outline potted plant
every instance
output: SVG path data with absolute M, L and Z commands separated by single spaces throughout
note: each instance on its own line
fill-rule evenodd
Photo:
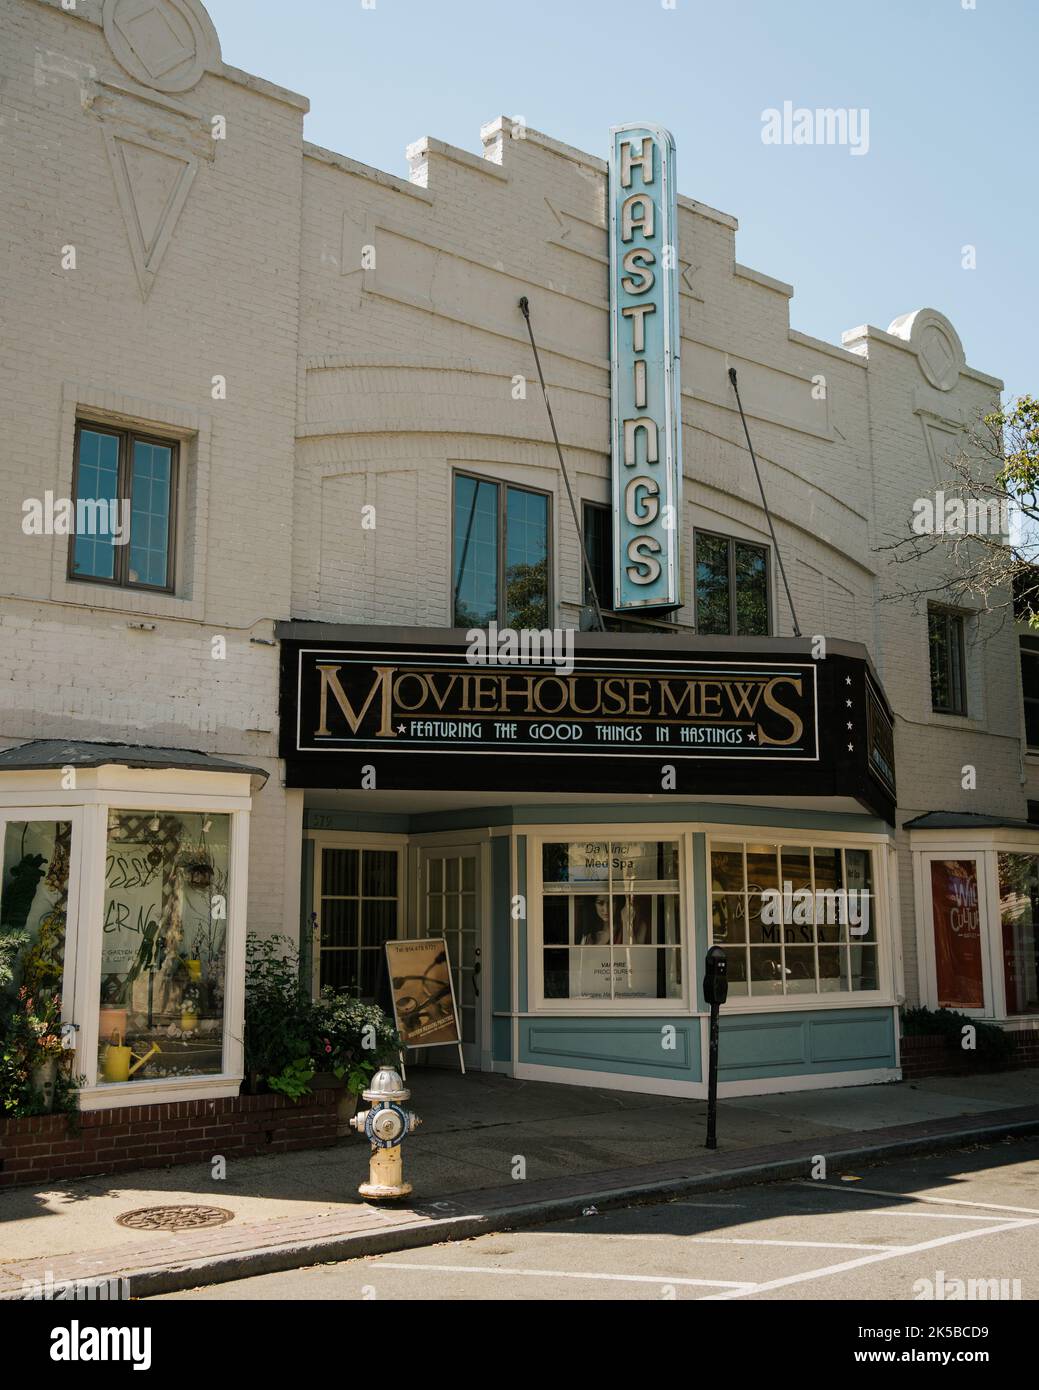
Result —
M 199 1028 L 200 1018 L 199 993 L 196 987 L 190 986 L 185 991 L 181 1001 L 181 1010 L 180 1027 L 182 1032 L 187 1034 L 196 1032 Z
M 213 862 L 207 851 L 192 851 L 182 860 L 181 865 L 190 886 L 198 888 L 207 888 L 211 886 L 213 881 L 215 870 Z
M 37 998 L 23 985 L 18 992 L 19 1008 L 16 1014 L 16 1036 L 21 1035 L 32 1089 L 39 1098 L 42 1111 L 48 1114 L 53 1108 L 59 1064 L 64 1056 L 61 1038 L 61 997 Z
M 401 1040 L 391 1022 L 378 1006 L 335 991 L 326 986 L 314 1007 L 315 1036 L 314 1053 L 318 1064 L 344 1083 L 344 1092 L 337 1104 L 340 1136 L 348 1132 L 349 1120 L 356 1110 L 358 1098 L 379 1065 L 398 1058 L 402 1049 Z
M 180 858 L 180 867 L 185 875 L 190 886 L 197 888 L 211 888 L 215 875 L 215 863 L 206 838 L 206 827 L 209 823 L 204 821 L 197 845 L 188 848 Z

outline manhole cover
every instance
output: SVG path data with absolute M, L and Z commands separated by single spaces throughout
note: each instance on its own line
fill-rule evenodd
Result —
M 177 1230 L 196 1229 L 221 1225 L 233 1219 L 235 1214 L 230 1210 L 204 1205 L 178 1205 L 174 1206 L 161 1206 L 136 1210 L 125 1213 L 115 1218 L 118 1224 L 135 1230 Z

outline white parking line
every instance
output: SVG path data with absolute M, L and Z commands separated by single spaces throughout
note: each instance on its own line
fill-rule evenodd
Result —
M 1039 1209 L 1013 1206 L 1001 1204 L 918 1194 L 909 1194 L 855 1186 L 832 1184 L 799 1179 L 795 1185 L 816 1189 L 823 1188 L 848 1194 L 861 1193 L 882 1196 L 913 1203 L 927 1203 L 939 1205 L 957 1205 L 997 1211 L 1015 1212 L 1030 1216 L 1039 1217 Z
M 784 1287 L 789 1287 L 870 1265 L 904 1257 L 955 1243 L 1020 1229 L 1029 1225 L 1039 1225 L 1039 1220 L 1027 1221 L 1018 1220 L 1006 1222 L 986 1229 L 955 1233 L 949 1236 L 898 1248 L 888 1252 L 864 1256 L 858 1259 L 768 1281 L 748 1289 L 727 1291 L 723 1293 L 708 1296 L 707 1301 L 739 1298 Z
M 871 1209 L 853 1213 L 862 1216 L 872 1216 L 911 1220 L 939 1220 L 988 1224 L 997 1218 L 993 1216 L 984 1217 L 957 1213 L 939 1213 L 927 1211 Z M 1026 1218 L 1007 1218 L 1018 1221 L 1023 1225 L 1030 1224 Z
M 695 1243 L 721 1245 L 754 1246 L 776 1246 L 784 1248 L 840 1249 L 872 1251 L 892 1251 L 904 1248 L 897 1245 L 887 1245 L 850 1242 L 831 1242 L 756 1238 L 682 1237 L 684 1243 Z
M 371 1262 L 375 1269 L 385 1268 L 421 1272 L 467 1273 L 471 1274 L 551 1278 L 642 1283 L 666 1286 L 674 1285 L 725 1288 L 737 1291 L 752 1290 L 756 1287 L 753 1283 L 666 1276 L 644 1276 L 612 1273 L 580 1272 L 542 1269 L 513 1269 L 489 1266 L 439 1265 L 423 1263 L 392 1262 L 381 1260 Z
M 828 1249 L 891 1250 L 903 1248 L 898 1245 L 852 1242 L 808 1241 L 761 1238 L 712 1237 L 686 1235 L 679 1232 L 656 1231 L 636 1234 L 607 1232 L 602 1233 L 611 1243 L 617 1241 L 645 1241 L 649 1238 L 679 1241 L 683 1246 L 692 1243 L 727 1245 L 772 1246 Z M 597 1233 L 582 1231 L 567 1231 L 542 1232 L 543 1239 L 580 1239 L 586 1241 Z

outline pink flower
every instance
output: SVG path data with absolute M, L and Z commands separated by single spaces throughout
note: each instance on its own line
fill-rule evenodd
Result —
M 330 1053 L 332 1050 L 331 1044 L 326 1041 L 325 1049 L 326 1053 Z

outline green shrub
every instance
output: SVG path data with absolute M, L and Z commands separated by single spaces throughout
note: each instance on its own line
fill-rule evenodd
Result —
M 298 955 L 294 943 L 285 936 L 261 938 L 250 932 L 246 946 L 244 1045 L 246 1072 L 270 1083 L 270 1077 L 280 1077 L 287 1067 L 310 1056 L 314 1031 L 314 1005 L 304 993 L 299 976 Z
M 244 1061 L 248 1075 L 261 1079 L 269 1089 L 297 1098 L 310 1093 L 310 1083 L 317 1072 L 332 1072 L 354 1092 L 362 1090 L 381 1061 L 395 1060 L 402 1046 L 395 1028 L 379 1007 L 325 987 L 318 1002 L 311 1001 L 300 980 L 298 954 L 294 943 L 286 936 L 262 938 L 250 933 L 246 946 Z
M 60 996 L 33 996 L 24 985 L 9 1002 L 0 1024 L 0 1117 L 20 1118 L 48 1113 L 42 1094 L 33 1089 L 32 1072 L 42 1064 L 53 1059 L 58 1063 L 51 1113 L 72 1113 L 78 1109 L 79 1078 L 70 1073 L 71 1054 L 63 1051 L 60 1038 L 61 1020 Z
M 962 1052 L 968 1059 L 973 1057 L 993 1069 L 1000 1069 L 1008 1064 L 1013 1052 L 1013 1041 L 1009 1034 L 997 1026 L 949 1009 L 932 1010 L 922 1007 L 901 1010 L 903 1036 L 944 1036 L 948 1046 Z M 962 1048 L 963 1029 L 966 1025 L 975 1028 L 977 1049 L 973 1051 Z

